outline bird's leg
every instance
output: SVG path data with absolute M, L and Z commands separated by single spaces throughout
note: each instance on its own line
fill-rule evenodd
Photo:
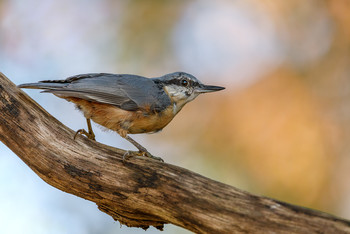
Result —
M 90 139 L 93 140 L 95 140 L 95 135 L 92 129 L 91 122 L 90 118 L 86 118 L 88 128 L 88 132 L 84 129 L 80 129 L 75 133 L 74 138 L 75 139 L 78 134 L 83 135 L 84 135 Z
M 89 139 L 95 140 L 95 135 L 92 129 L 91 122 L 90 118 L 88 118 L 86 119 L 88 128 L 89 133 L 88 131 L 89 135 Z
M 124 138 L 130 142 L 132 144 L 139 150 L 141 154 L 145 156 L 159 161 L 164 162 L 164 160 L 162 158 L 154 156 L 148 152 L 146 148 L 145 148 L 130 137 L 127 135 L 126 134 Z M 127 155 L 124 154 L 123 159 L 123 160 L 125 159 Z

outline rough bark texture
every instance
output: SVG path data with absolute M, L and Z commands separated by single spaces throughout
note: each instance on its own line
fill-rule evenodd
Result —
M 0 140 L 25 162 L 36 174 L 49 184 L 61 190 L 91 201 L 95 202 L 100 210 L 108 214 L 121 223 L 130 226 L 145 228 L 152 225 L 162 230 L 164 224 L 171 223 L 197 233 L 249 233 L 253 232 L 296 233 L 350 233 L 350 222 L 327 214 L 263 197 L 253 195 L 235 188 L 207 178 L 182 168 L 142 157 L 132 157 L 123 163 L 122 156 L 125 151 L 107 146 L 87 139 L 81 136 L 73 140 L 74 131 L 61 124 L 0 73 Z

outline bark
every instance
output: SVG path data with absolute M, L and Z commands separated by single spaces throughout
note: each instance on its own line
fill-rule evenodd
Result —
M 48 113 L 0 73 L 0 140 L 28 165 L 36 174 L 49 184 L 59 189 L 96 203 L 99 209 L 125 225 L 144 228 L 151 226 L 162 229 L 164 224 L 170 223 L 197 233 L 273 232 L 280 233 L 350 233 L 350 222 L 318 211 L 312 210 L 264 197 L 253 195 L 228 185 L 212 180 L 183 168 L 142 157 L 132 157 L 123 163 L 122 157 L 125 151 L 107 146 L 80 136 L 74 141 L 73 137 L 75 132 L 63 125 Z

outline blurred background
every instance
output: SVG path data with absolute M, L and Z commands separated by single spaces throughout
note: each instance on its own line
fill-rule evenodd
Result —
M 32 1 L 0 0 L 0 71 L 17 84 L 48 79 L 62 79 L 75 74 L 94 72 L 126 73 L 154 77 L 176 71 L 184 71 L 192 74 L 205 83 L 227 87 L 225 91 L 203 95 L 185 107 L 175 119 L 161 133 L 150 135 L 137 135 L 133 137 L 156 155 L 163 157 L 165 161 L 191 170 L 213 179 L 229 184 L 253 193 L 320 210 L 345 218 L 350 219 L 350 4 L 348 0 L 287 0 L 281 1 L 263 0 L 217 0 L 164 1 L 110 0 L 72 1 L 36 0 Z M 44 183 L 12 152 L 0 142 L 0 233 L 144 233 L 143 229 L 127 228 L 98 210 L 95 204 L 62 192 Z M 86 127 L 83 116 L 72 104 L 48 94 L 41 94 L 36 90 L 24 90 L 35 100 L 64 124 L 75 130 Z M 93 125 L 99 142 L 125 149 L 134 149 L 131 145 L 116 134 Z M 164 233 L 188 233 L 185 229 L 166 224 Z M 153 227 L 146 233 L 159 233 Z

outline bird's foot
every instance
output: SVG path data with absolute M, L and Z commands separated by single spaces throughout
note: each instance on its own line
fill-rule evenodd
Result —
M 92 132 L 88 133 L 90 132 L 88 132 L 84 129 L 80 129 L 75 133 L 74 137 L 74 141 L 76 139 L 77 135 L 84 135 L 88 138 L 92 140 L 95 140 L 95 134 Z
M 133 156 L 131 155 L 129 150 L 127 150 L 123 155 L 122 159 L 123 157 L 123 162 L 124 162 L 129 158 Z
M 135 156 L 143 156 L 148 157 L 161 162 L 165 162 L 164 161 L 162 158 L 154 156 L 147 151 L 148 152 L 136 151 L 128 151 L 130 150 L 126 151 L 123 155 L 123 162 L 124 162 L 130 158 L 130 157 Z
M 118 132 L 120 135 L 131 143 L 137 148 L 139 149 L 139 152 L 136 152 L 136 155 L 145 156 L 153 159 L 159 161 L 164 162 L 164 160 L 159 157 L 154 156 L 147 151 L 146 148 L 145 148 L 130 137 L 128 135 L 124 135 L 119 132 Z M 124 156 L 123 157 L 124 159 Z
M 162 162 L 163 162 L 165 161 L 161 158 L 156 156 L 154 156 L 148 152 L 149 151 L 143 152 L 139 151 L 140 154 L 146 157 L 148 157 L 155 160 Z

